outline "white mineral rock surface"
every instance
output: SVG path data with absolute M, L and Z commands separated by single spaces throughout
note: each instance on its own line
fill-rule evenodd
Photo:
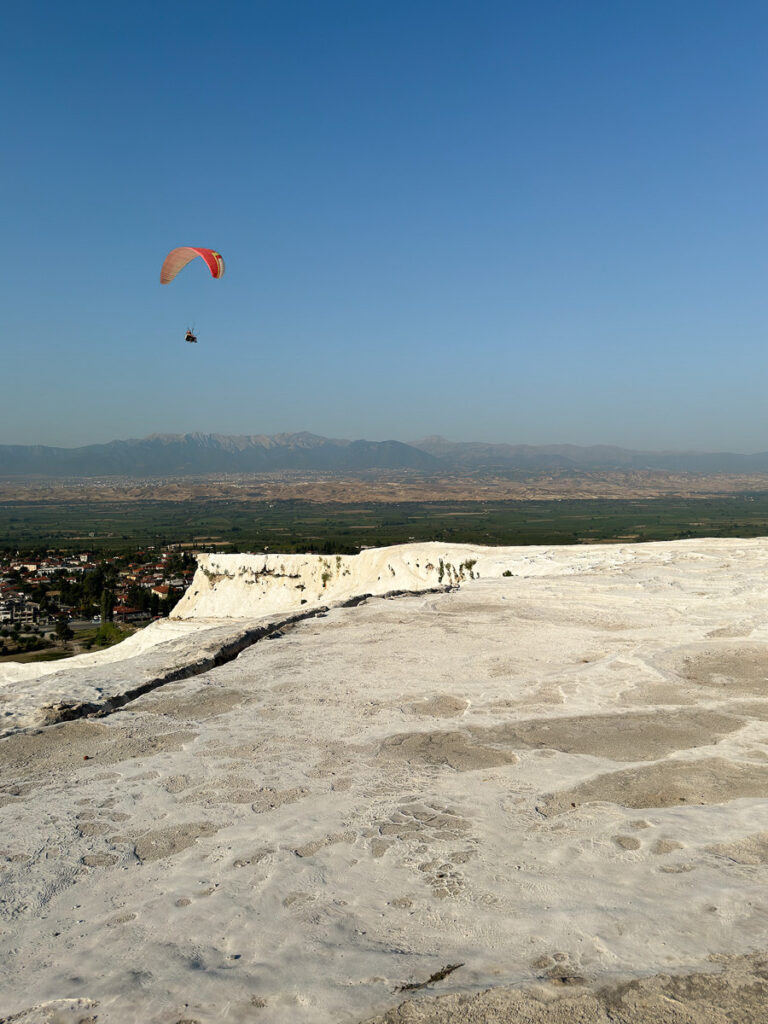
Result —
M 16 666 L 0 678 L 0 1019 L 27 1024 L 208 1021 L 343 1024 L 382 1015 L 388 1021 L 766 1021 L 768 971 L 755 967 L 741 989 L 712 957 L 741 956 L 768 949 L 768 539 L 683 541 L 663 544 L 503 549 L 422 544 L 367 551 L 356 557 L 208 555 L 173 616 L 110 651 L 45 666 Z M 601 987 L 620 980 L 693 971 L 728 978 L 731 1018 L 694 1005 L 693 989 L 648 989 L 641 1016 L 589 1014 Z M 441 975 L 449 965 L 462 965 L 417 992 L 402 989 Z M 362 595 L 412 594 L 344 606 Z

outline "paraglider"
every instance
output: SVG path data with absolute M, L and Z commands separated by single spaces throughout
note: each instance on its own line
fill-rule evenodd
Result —
M 169 284 L 187 264 L 197 257 L 202 258 L 208 267 L 213 278 L 221 278 L 225 270 L 225 265 L 221 255 L 213 249 L 183 246 L 175 249 L 168 253 L 162 266 L 160 278 L 161 284 Z
M 225 265 L 221 254 L 214 250 L 206 248 L 183 246 L 171 250 L 166 257 L 161 268 L 160 280 L 161 284 L 169 284 L 188 263 L 199 257 L 205 262 L 213 278 L 221 278 L 225 270 Z M 185 341 L 191 343 L 197 343 L 197 338 L 193 329 L 187 329 Z

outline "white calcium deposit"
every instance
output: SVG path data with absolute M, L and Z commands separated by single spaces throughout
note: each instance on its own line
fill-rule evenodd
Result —
M 356 555 L 275 554 L 200 554 L 194 580 L 171 614 L 171 620 L 254 617 L 319 606 L 341 604 L 363 596 L 409 592 L 413 593 L 459 585 L 474 580 L 507 577 L 532 577 L 607 572 L 629 565 L 699 562 L 703 556 L 701 542 L 690 542 L 617 545 L 494 547 L 424 543 L 367 549 Z M 761 539 L 750 541 L 704 541 L 706 551 L 714 553 L 721 550 L 765 564 L 768 559 L 766 542 Z
M 364 595 L 381 595 L 394 592 L 416 592 L 453 585 L 485 575 L 501 575 L 520 549 L 493 549 L 469 546 L 448 546 L 426 543 L 365 550 L 357 555 L 263 554 L 201 554 L 198 559 L 198 569 L 191 585 L 172 613 L 174 619 L 209 617 L 240 617 L 329 604 L 340 604 Z
M 362 552 L 358 557 L 207 555 L 160 643 L 121 645 L 127 658 L 81 658 L 44 676 L 8 679 L 0 693 L 9 733 L 0 743 L 0 1012 L 18 1024 L 96 1019 L 99 1023 L 353 1024 L 394 1008 L 405 999 L 509 985 L 539 993 L 557 1021 L 560 995 L 659 972 L 721 969 L 711 958 L 768 950 L 768 539 L 500 549 L 423 544 Z M 79 700 L 109 713 L 46 725 L 58 708 L 77 716 Z M 412 594 L 343 607 L 363 594 Z M 242 652 L 228 663 L 214 664 L 227 645 Z M 173 680 L 174 661 L 198 675 Z M 693 1012 L 673 1020 L 725 1021 Z M 164 683 L 136 697 L 137 685 Z M 399 1020 L 425 1020 L 408 1009 Z

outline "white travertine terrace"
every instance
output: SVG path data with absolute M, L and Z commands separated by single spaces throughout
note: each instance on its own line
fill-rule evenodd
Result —
M 366 551 L 355 557 L 207 555 L 174 617 L 104 655 L 83 656 L 46 673 L 6 675 L 0 697 L 0 867 L 0 1013 L 21 1024 L 96 1018 L 100 1024 L 140 1021 L 299 1024 L 351 1024 L 377 1016 L 392 1022 L 620 1020 L 635 1023 L 765 1021 L 767 966 L 748 971 L 749 957 L 768 945 L 768 539 L 501 549 L 427 544 Z M 607 984 L 646 977 L 639 1016 L 592 1013 L 585 1004 Z M 653 975 L 720 971 L 730 955 L 740 957 L 722 1013 L 706 1001 L 714 986 L 656 982 Z M 463 965 L 413 996 L 399 991 L 456 964 Z M 460 1000 L 489 987 L 495 1016 Z M 409 592 L 408 596 L 344 607 L 364 595 Z M 44 725 L 86 707 L 112 713 Z M 227 646 L 239 656 L 219 664 Z
M 616 545 L 501 547 L 423 543 L 368 549 L 356 555 L 276 554 L 200 554 L 194 581 L 171 614 L 173 620 L 208 618 L 243 618 L 296 610 L 321 605 L 340 604 L 364 595 L 383 595 L 394 592 L 416 592 L 465 583 L 472 580 L 510 576 L 526 578 L 625 571 L 636 566 L 698 563 L 721 552 L 768 567 L 768 541 L 758 539 L 742 541 L 715 540 Z

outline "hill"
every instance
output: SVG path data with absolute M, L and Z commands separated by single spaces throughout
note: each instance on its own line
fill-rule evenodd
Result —
M 229 436 L 215 434 L 153 435 L 143 439 L 120 440 L 75 448 L 62 448 L 43 446 L 0 446 L 0 476 L 126 476 L 145 477 L 199 475 L 209 473 L 267 472 L 277 470 L 294 470 L 352 472 L 378 468 L 430 470 L 440 463 L 428 453 L 398 441 L 334 440 L 304 432 L 269 436 L 263 435 Z
M 514 470 L 536 473 L 546 472 L 625 471 L 660 471 L 678 473 L 717 474 L 722 473 L 761 474 L 768 471 L 768 452 L 754 454 L 691 452 L 659 452 L 637 451 L 604 445 L 582 447 L 568 444 L 539 446 L 500 444 L 476 442 L 451 442 L 439 436 L 431 436 L 411 443 L 413 447 L 433 456 L 445 466 L 455 470 L 460 469 L 495 472 Z
M 658 472 L 706 475 L 723 474 L 755 475 L 768 473 L 768 453 L 646 452 L 605 445 L 582 447 L 568 444 L 540 446 L 451 441 L 433 435 L 414 442 L 331 439 L 306 432 L 271 435 L 157 434 L 141 439 L 120 440 L 74 448 L 44 446 L 0 445 L 0 477 L 174 477 L 234 473 L 264 473 L 287 470 L 351 475 L 371 470 L 407 470 L 422 473 L 498 474 L 516 477 L 548 474 L 575 475 L 598 472 Z

